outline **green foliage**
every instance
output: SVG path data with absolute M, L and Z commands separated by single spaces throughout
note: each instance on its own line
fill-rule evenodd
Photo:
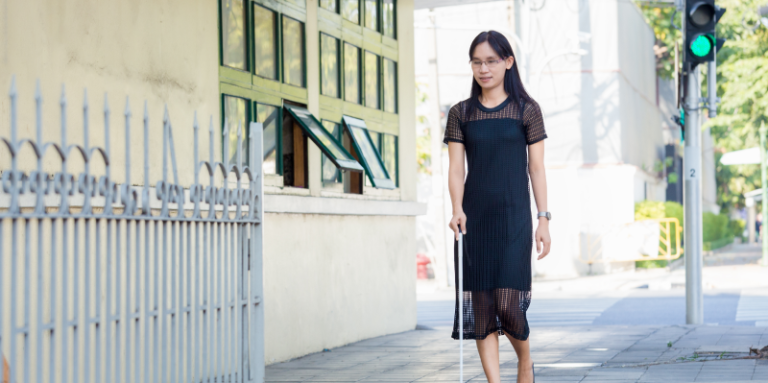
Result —
M 646 200 L 639 202 L 635 203 L 635 221 L 646 219 L 658 219 L 665 218 L 665 209 L 664 202 L 656 201 L 651 201 Z
M 740 219 L 737 219 L 729 221 L 728 225 L 730 233 L 735 237 L 743 238 L 743 234 L 746 226 L 746 222 L 744 220 Z
M 763 26 L 753 29 L 760 17 L 757 13 L 757 7 L 764 4 L 765 0 L 718 0 L 718 5 L 728 8 L 718 25 L 717 35 L 727 39 L 726 43 L 717 55 L 717 65 L 718 94 L 722 99 L 718 109 L 718 116 L 708 121 L 704 127 L 710 127 L 716 146 L 725 152 L 758 146 L 759 142 L 758 130 L 760 123 L 767 120 L 768 100 L 768 29 Z M 718 203 L 727 210 L 733 207 L 740 208 L 744 206 L 743 193 L 762 187 L 759 165 L 742 165 L 722 166 L 719 161 L 721 153 L 716 154 L 716 173 L 718 193 Z
M 703 242 L 709 242 L 721 239 L 732 232 L 728 228 L 729 219 L 727 215 L 721 214 L 715 214 L 711 212 L 704 212 L 703 217 Z
M 656 39 L 654 50 L 656 57 L 656 65 L 658 74 L 662 77 L 668 79 L 673 77 L 674 73 L 674 52 L 675 42 L 681 41 L 682 37 L 682 33 L 673 27 L 671 23 L 671 17 L 675 10 L 675 7 L 659 7 L 658 4 L 653 4 L 649 2 L 637 3 L 645 17 L 646 21 L 653 29 Z M 675 17 L 675 24 L 680 25 L 681 16 L 679 12 Z
M 717 26 L 717 36 L 727 38 L 726 44 L 717 53 L 717 94 L 722 100 L 718 107 L 718 116 L 705 122 L 704 128 L 709 127 L 715 144 L 716 176 L 718 203 L 724 211 L 745 206 L 743 194 L 762 187 L 759 165 L 735 165 L 725 166 L 719 163 L 722 153 L 754 147 L 759 145 L 758 129 L 762 121 L 768 121 L 768 42 L 768 28 L 758 25 L 760 17 L 757 11 L 758 7 L 765 4 L 766 0 L 717 0 L 718 5 L 728 9 Z M 682 34 L 671 26 L 670 19 L 675 7 L 660 7 L 658 3 L 648 2 L 637 2 L 648 23 L 653 29 L 656 37 L 657 69 L 659 75 L 664 78 L 670 78 L 674 72 L 674 42 L 682 43 Z M 681 14 L 675 15 L 675 23 L 680 26 Z M 706 74 L 706 66 L 701 66 L 702 74 Z M 702 86 L 703 94 L 706 98 L 706 86 Z M 707 80 L 702 75 L 702 85 Z M 665 47 L 667 52 L 659 54 Z M 668 181 L 673 182 L 671 176 Z

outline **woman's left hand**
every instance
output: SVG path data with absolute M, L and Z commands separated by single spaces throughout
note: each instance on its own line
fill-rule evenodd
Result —
M 550 253 L 551 240 L 549 230 L 549 222 L 546 218 L 542 217 L 539 220 L 539 224 L 536 230 L 535 237 L 536 248 L 539 255 L 537 260 L 541 260 Z

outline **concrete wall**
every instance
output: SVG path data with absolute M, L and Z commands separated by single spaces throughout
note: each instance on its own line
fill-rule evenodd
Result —
M 152 164 L 150 180 L 161 178 L 162 133 L 163 104 L 168 104 L 178 156 L 192 156 L 188 149 L 193 146 L 192 125 L 195 110 L 206 128 L 210 116 L 219 121 L 217 1 L 158 1 L 140 0 L 125 2 L 112 0 L 100 1 L 78 0 L 65 2 L 48 0 L 4 1 L 0 4 L 0 84 L 3 96 L 0 100 L 0 120 L 8 122 L 9 104 L 7 94 L 11 75 L 16 75 L 19 98 L 19 138 L 34 138 L 34 88 L 36 79 L 40 79 L 43 99 L 43 134 L 47 139 L 60 142 L 59 105 L 62 83 L 66 84 L 68 103 L 69 143 L 82 144 L 83 91 L 87 86 L 90 109 L 90 144 L 104 146 L 103 113 L 104 93 L 109 91 L 112 128 L 112 156 L 124 159 L 124 147 L 121 132 L 126 96 L 130 96 L 133 118 L 131 139 L 132 159 L 142 159 L 143 141 L 141 125 L 144 100 L 148 102 L 152 137 L 150 155 Z M 193 181 L 192 161 L 179 161 L 180 182 L 187 185 Z M 115 182 L 124 182 L 123 166 L 111 170 Z M 58 169 L 58 161 L 50 155 L 47 164 Z M 134 169 L 132 184 L 140 183 L 138 169 Z M 201 157 L 208 158 L 207 145 L 201 145 Z
M 411 217 L 351 216 L 280 214 L 267 213 L 265 220 L 265 309 L 267 362 L 272 363 L 339 346 L 362 339 L 413 329 L 416 322 L 415 283 L 415 220 Z

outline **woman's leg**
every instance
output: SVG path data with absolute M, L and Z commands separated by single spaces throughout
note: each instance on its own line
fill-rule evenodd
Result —
M 482 340 L 475 340 L 485 374 L 489 383 L 500 383 L 499 351 L 499 347 L 498 332 L 494 331 Z
M 508 338 L 516 352 L 518 359 L 518 366 L 517 383 L 529 383 L 533 382 L 532 360 L 530 354 L 529 340 L 522 341 L 514 338 L 505 332 L 506 337 Z

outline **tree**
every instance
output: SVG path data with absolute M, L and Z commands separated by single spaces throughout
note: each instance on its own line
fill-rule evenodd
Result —
M 762 121 L 766 121 L 766 109 L 768 105 L 768 29 L 759 26 L 760 17 L 757 11 L 758 6 L 763 5 L 766 0 L 718 0 L 718 5 L 726 7 L 727 11 L 718 25 L 717 34 L 727 39 L 726 43 L 717 56 L 718 63 L 717 70 L 718 93 L 722 100 L 718 107 L 718 116 L 706 122 L 704 127 L 709 127 L 716 146 L 724 152 L 759 146 L 758 129 Z M 718 203 L 725 209 L 733 207 L 739 208 L 744 206 L 743 193 L 762 187 L 759 165 L 722 166 L 717 155 Z

